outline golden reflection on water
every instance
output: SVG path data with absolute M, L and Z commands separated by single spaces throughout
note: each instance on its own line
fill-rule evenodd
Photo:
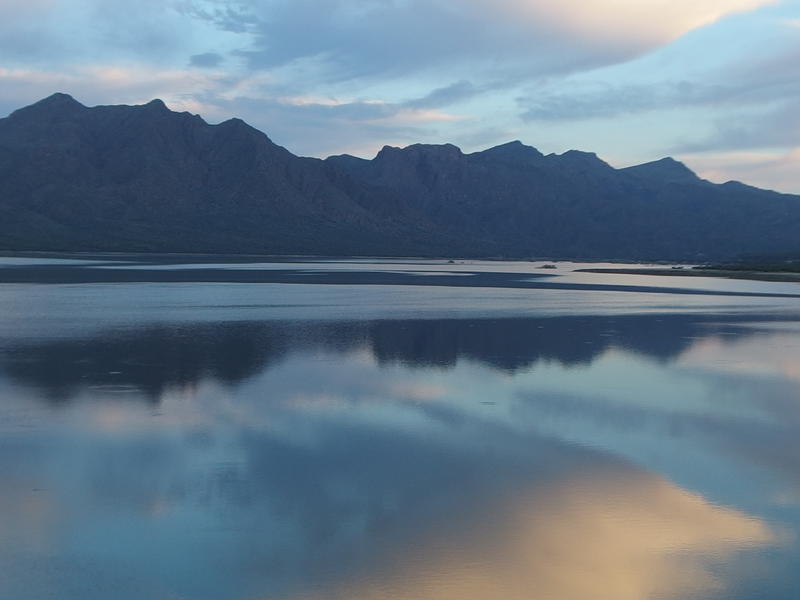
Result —
M 363 600 L 532 600 L 664 600 L 697 598 L 724 592 L 730 585 L 717 569 L 743 550 L 776 544 L 780 539 L 765 523 L 735 510 L 720 507 L 663 479 L 644 472 L 621 469 L 617 472 L 596 472 L 525 490 L 459 524 L 459 528 L 444 528 L 421 545 L 398 552 L 382 568 L 336 587 L 301 595 L 302 600 L 356 599 Z

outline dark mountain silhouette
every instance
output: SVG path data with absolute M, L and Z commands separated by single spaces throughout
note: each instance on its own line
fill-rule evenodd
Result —
M 701 179 L 682 164 L 670 158 L 625 169 L 614 169 L 593 154 L 575 151 L 547 156 L 517 141 L 469 155 L 452 145 L 414 145 L 403 149 L 386 147 L 371 161 L 343 155 L 324 160 L 296 157 L 238 118 L 212 126 L 196 115 L 172 112 L 159 99 L 142 106 L 84 106 L 66 94 L 56 94 L 0 120 L 0 250 L 151 251 L 350 255 L 484 256 L 701 260 L 797 252 L 800 198 L 735 183 L 717 185 Z
M 670 157 L 655 161 L 622 169 L 621 172 L 635 177 L 640 180 L 645 182 L 650 181 L 660 181 L 664 183 L 703 183 L 703 181 L 692 171 L 682 163 Z
M 195 115 L 171 112 L 159 99 L 142 106 L 101 106 L 88 109 L 67 95 L 57 94 L 0 120 L 0 244 L 7 249 L 92 249 L 251 251 L 287 253 L 376 253 L 389 242 L 407 253 L 426 241 L 412 226 L 386 223 L 349 198 L 331 178 L 322 160 L 296 157 L 238 118 L 211 126 Z

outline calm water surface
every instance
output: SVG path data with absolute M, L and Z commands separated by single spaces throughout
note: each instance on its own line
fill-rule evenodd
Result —
M 443 286 L 161 283 L 56 285 L 0 284 L 0 599 L 399 600 L 797 600 L 800 585 L 800 299 L 800 284 L 574 273 L 581 265 L 559 264 L 554 282 L 649 286 L 652 292 L 447 287 Z M 536 264 L 417 261 L 344 261 L 295 264 L 301 269 L 455 273 L 487 271 L 542 275 Z M 286 263 L 217 266 L 217 268 L 280 270 Z M 1 268 L 25 266 L 26 259 L 0 259 Z M 657 289 L 678 287 L 707 293 L 683 295 Z M 84 269 L 105 269 L 110 265 L 88 260 Z

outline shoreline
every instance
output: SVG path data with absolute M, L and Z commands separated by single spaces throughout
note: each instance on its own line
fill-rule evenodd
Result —
M 576 269 L 576 272 L 615 274 L 646 275 L 685 277 L 708 277 L 778 282 L 800 282 L 800 273 L 784 272 L 752 271 L 716 269 L 696 269 L 682 268 L 678 269 L 668 268 L 587 268 L 585 269 Z
M 64 265 L 39 265 L 35 266 L 16 266 L 0 268 L 0 284 L 72 284 L 153 283 L 230 283 L 255 284 L 373 285 L 484 288 L 608 291 L 664 294 L 751 297 L 800 298 L 800 293 L 779 293 L 764 291 L 739 291 L 707 290 L 676 287 L 664 287 L 636 284 L 559 282 L 553 273 L 519 273 L 472 271 L 464 271 L 455 276 L 451 273 L 440 273 L 420 275 L 412 271 L 335 271 L 299 269 L 253 269 L 244 270 L 217 268 L 159 270 L 144 268 L 135 269 Z M 630 272 L 642 274 L 638 269 L 614 269 L 609 272 Z

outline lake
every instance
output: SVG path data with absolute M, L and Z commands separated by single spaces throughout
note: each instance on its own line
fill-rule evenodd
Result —
M 59 259 L 0 257 L 0 600 L 123 600 L 486 600 L 796 600 L 800 583 L 800 287 L 797 283 L 585 273 L 574 262 L 543 270 L 540 262 L 398 260 L 276 261 L 95 256 Z

